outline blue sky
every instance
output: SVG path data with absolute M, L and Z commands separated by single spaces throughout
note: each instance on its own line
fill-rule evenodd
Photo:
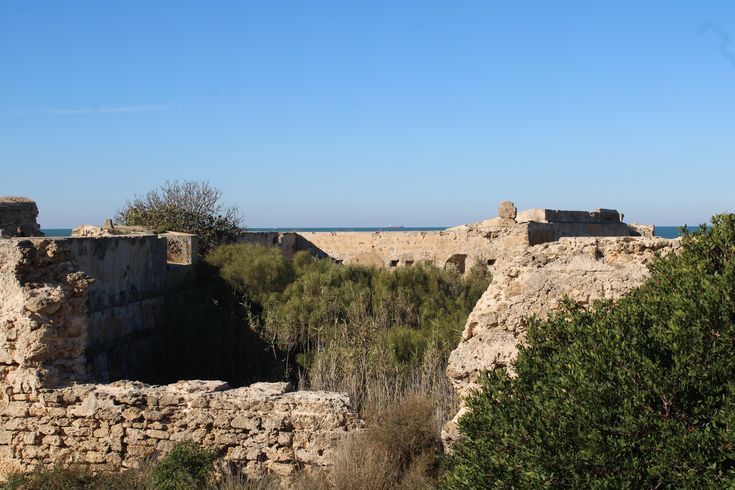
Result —
M 128 198 L 174 178 L 208 180 L 223 190 L 226 201 L 239 205 L 249 226 L 310 226 L 453 225 L 494 216 L 499 200 L 513 199 L 520 208 L 541 207 L 572 209 L 619 208 L 629 221 L 676 225 L 700 223 L 716 212 L 735 211 L 735 7 L 733 2 L 380 2 L 195 2 L 175 1 L 75 2 L 8 0 L 0 3 L 0 194 L 27 195 L 39 202 L 41 225 L 49 228 L 101 222 Z

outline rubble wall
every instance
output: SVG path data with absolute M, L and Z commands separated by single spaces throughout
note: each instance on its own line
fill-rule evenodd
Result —
M 11 472 L 28 470 L 38 464 L 51 464 L 61 461 L 87 464 L 95 471 L 135 467 L 148 458 L 167 453 L 178 440 L 189 439 L 218 451 L 230 471 L 243 471 L 248 477 L 258 478 L 268 474 L 287 476 L 299 469 L 319 468 L 328 465 L 337 441 L 349 431 L 361 427 L 356 414 L 349 406 L 347 396 L 328 392 L 288 392 L 285 383 L 261 383 L 238 389 L 229 389 L 225 383 L 189 381 L 166 386 L 150 386 L 133 382 L 119 382 L 107 385 L 79 385 L 53 390 L 42 390 L 34 395 L 26 393 L 13 395 L 13 401 L 0 403 L 0 479 Z

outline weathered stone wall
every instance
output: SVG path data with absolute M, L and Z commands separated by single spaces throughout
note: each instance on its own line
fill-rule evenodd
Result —
M 592 211 L 564 211 L 541 209 L 534 209 L 518 213 L 512 202 L 501 202 L 497 217 L 477 223 L 449 228 L 443 231 L 409 232 L 392 231 L 384 232 L 298 232 L 299 236 L 327 255 L 340 262 L 362 264 L 383 267 L 392 267 L 422 263 L 429 263 L 442 268 L 455 267 L 466 273 L 477 263 L 496 266 L 497 261 L 523 253 L 527 246 L 556 241 L 563 237 L 595 237 L 640 235 L 639 230 L 632 228 L 621 221 L 621 215 L 615 210 L 600 209 Z
M 441 268 L 453 267 L 465 272 L 478 262 L 482 264 L 492 263 L 503 250 L 527 245 L 526 227 L 513 224 L 499 223 L 481 230 L 461 228 L 438 231 L 415 232 L 411 231 L 363 232 L 300 232 L 300 236 L 338 262 L 390 268 L 415 264 L 428 263 Z
M 57 240 L 70 247 L 75 266 L 94 280 L 87 291 L 87 355 L 93 378 L 99 382 L 136 377 L 138 371 L 147 369 L 146 360 L 152 342 L 155 342 L 156 331 L 164 323 L 167 286 L 167 241 L 154 235 L 92 238 L 69 238 Z
M 74 267 L 71 248 L 68 242 L 42 239 L 0 239 L 0 388 L 6 402 L 17 394 L 34 393 L 41 387 L 58 385 L 87 379 L 85 352 L 88 328 L 87 311 L 87 289 L 91 281 L 85 274 Z
M 0 238 L 4 238 L 16 236 L 43 236 L 37 223 L 38 209 L 36 203 L 29 199 L 21 197 L 7 197 L 0 196 Z
M 360 428 L 360 423 L 345 395 L 325 392 L 287 392 L 286 383 L 261 383 L 238 389 L 229 389 L 225 383 L 213 381 L 205 382 L 189 381 L 166 386 L 151 386 L 133 382 L 119 382 L 107 385 L 80 385 L 54 390 L 41 390 L 36 394 L 22 393 L 13 395 L 12 401 L 0 403 L 0 479 L 13 471 L 27 470 L 38 464 L 50 464 L 62 461 L 88 464 L 94 471 L 136 466 L 151 456 L 168 452 L 176 441 L 189 439 L 218 450 L 227 464 L 255 479 L 269 473 L 287 477 L 299 468 L 318 468 L 328 465 L 336 443 L 348 431 Z
M 459 346 L 451 353 L 447 373 L 461 398 L 466 397 L 472 389 L 477 387 L 476 380 L 481 372 L 499 368 L 512 369 L 512 363 L 518 352 L 518 345 L 525 337 L 527 318 L 533 315 L 543 318 L 556 307 L 564 296 L 584 304 L 589 304 L 598 299 L 618 299 L 637 286 L 648 276 L 648 265 L 657 253 L 668 253 L 679 248 L 680 241 L 658 238 L 618 237 L 614 238 L 563 238 L 558 241 L 529 247 L 522 252 L 507 256 L 493 272 L 491 283 L 469 316 Z M 465 411 L 463 407 L 457 416 L 445 429 L 443 436 L 447 444 L 456 439 L 456 419 Z
M 262 383 L 230 390 L 224 382 L 184 382 L 166 386 L 150 386 L 129 381 L 102 385 L 90 384 L 101 371 L 88 365 L 88 351 L 106 332 L 91 333 L 92 329 L 118 324 L 94 313 L 126 307 L 143 309 L 165 277 L 157 258 L 165 260 L 166 244 L 154 236 L 94 239 L 0 239 L 0 444 L 0 480 L 13 471 L 26 470 L 39 463 L 80 462 L 91 465 L 94 470 L 134 466 L 153 453 L 165 453 L 178 440 L 188 438 L 222 451 L 225 461 L 253 478 L 270 473 L 285 475 L 300 467 L 326 466 L 338 439 L 348 431 L 359 429 L 361 424 L 345 395 L 321 392 L 288 392 L 284 383 Z M 125 324 L 103 341 L 111 345 L 127 335 Z M 100 282 L 93 282 L 92 274 L 97 274 Z

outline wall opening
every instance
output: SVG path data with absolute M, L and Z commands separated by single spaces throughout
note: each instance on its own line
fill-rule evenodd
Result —
M 465 254 L 453 254 L 446 262 L 444 268 L 446 270 L 454 270 L 464 275 L 465 270 L 465 266 L 467 255 Z

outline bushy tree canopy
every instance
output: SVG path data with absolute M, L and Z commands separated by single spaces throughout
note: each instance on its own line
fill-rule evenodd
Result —
M 130 226 L 142 226 L 157 232 L 168 231 L 176 231 L 192 233 L 198 235 L 200 248 L 202 255 L 220 243 L 232 241 L 243 232 L 242 218 L 237 207 L 223 205 L 220 201 L 222 192 L 207 182 L 197 181 L 175 181 L 168 182 L 142 196 L 136 196 L 125 204 L 116 214 L 116 222 Z
M 712 227 L 684 237 L 682 252 L 655 261 L 648 281 L 616 304 L 601 301 L 590 312 L 568 302 L 546 321 L 531 321 L 526 346 L 522 348 L 515 364 L 516 378 L 510 378 L 504 370 L 488 373 L 482 381 L 483 389 L 469 399 L 470 412 L 459 421 L 463 438 L 457 445 L 444 483 L 447 488 L 723 488 L 735 485 L 735 215 L 719 215 L 712 219 Z

